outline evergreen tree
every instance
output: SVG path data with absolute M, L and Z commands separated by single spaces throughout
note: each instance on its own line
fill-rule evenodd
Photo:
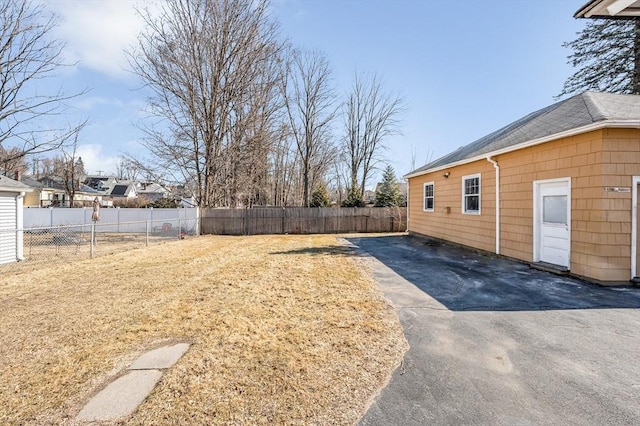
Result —
M 376 196 L 375 207 L 394 207 L 399 206 L 402 202 L 402 198 L 396 176 L 395 177 L 395 172 L 392 166 L 388 165 L 384 171 L 383 178 L 376 191 Z
M 623 94 L 640 94 L 640 17 L 625 19 L 592 19 L 587 22 L 585 27 L 574 41 L 562 45 L 571 48 L 574 52 L 568 56 L 568 62 L 578 70 L 566 80 L 562 91 L 558 96 L 560 97 L 581 92 L 585 90 L 605 91 Z
M 76 178 L 80 178 L 82 179 L 87 175 L 82 158 L 80 157 L 79 156 L 75 163 L 75 172 Z
M 312 194 L 311 196 L 310 207 L 326 207 L 330 206 L 331 202 L 326 186 L 324 184 L 320 184 Z
M 365 203 L 362 195 L 357 187 L 352 187 L 349 191 L 347 198 L 343 200 L 341 206 L 344 207 L 364 207 Z

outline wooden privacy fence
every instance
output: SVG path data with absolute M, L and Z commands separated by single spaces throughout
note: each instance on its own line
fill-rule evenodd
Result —
M 201 209 L 201 234 L 236 235 L 281 234 L 293 234 L 367 232 L 402 232 L 406 230 L 406 208 L 295 208 L 210 209 Z

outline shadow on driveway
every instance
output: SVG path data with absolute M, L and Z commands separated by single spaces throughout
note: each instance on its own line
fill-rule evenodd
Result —
M 532 269 L 527 265 L 514 261 L 481 254 L 455 246 L 404 235 L 368 237 L 352 237 L 345 239 L 369 254 L 452 311 L 522 311 L 621 308 L 640 308 L 640 289 L 633 287 L 603 287 L 569 277 L 559 276 L 546 272 Z

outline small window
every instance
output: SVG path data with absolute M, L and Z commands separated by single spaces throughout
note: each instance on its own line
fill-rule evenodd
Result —
M 550 223 L 567 225 L 567 196 L 561 195 L 556 196 L 543 196 L 543 223 Z
M 477 175 L 463 176 L 462 183 L 463 186 L 462 191 L 463 195 L 462 204 L 462 212 L 466 214 L 480 214 L 481 209 L 480 174 L 475 174 Z
M 424 211 L 434 211 L 434 182 L 424 183 L 424 202 L 423 207 Z

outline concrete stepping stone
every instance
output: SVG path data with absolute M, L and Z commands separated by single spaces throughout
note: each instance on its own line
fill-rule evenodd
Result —
M 189 349 L 189 344 L 185 343 L 181 343 L 170 346 L 166 346 L 148 352 L 142 355 L 130 365 L 129 370 L 165 369 L 169 368 L 175 364 L 184 354 Z
M 161 370 L 139 370 L 135 371 L 130 371 L 125 375 L 115 380 L 93 398 L 80 412 L 75 419 L 81 421 L 101 421 L 112 420 L 129 415 L 137 408 L 152 391 L 162 375 Z
M 110 421 L 125 417 L 133 413 L 152 391 L 163 374 L 163 370 L 171 367 L 180 359 L 189 348 L 189 344 L 181 343 L 175 345 L 162 347 L 145 353 L 132 363 L 125 375 L 115 380 L 91 399 L 87 405 L 80 411 L 75 420 L 81 422 Z

